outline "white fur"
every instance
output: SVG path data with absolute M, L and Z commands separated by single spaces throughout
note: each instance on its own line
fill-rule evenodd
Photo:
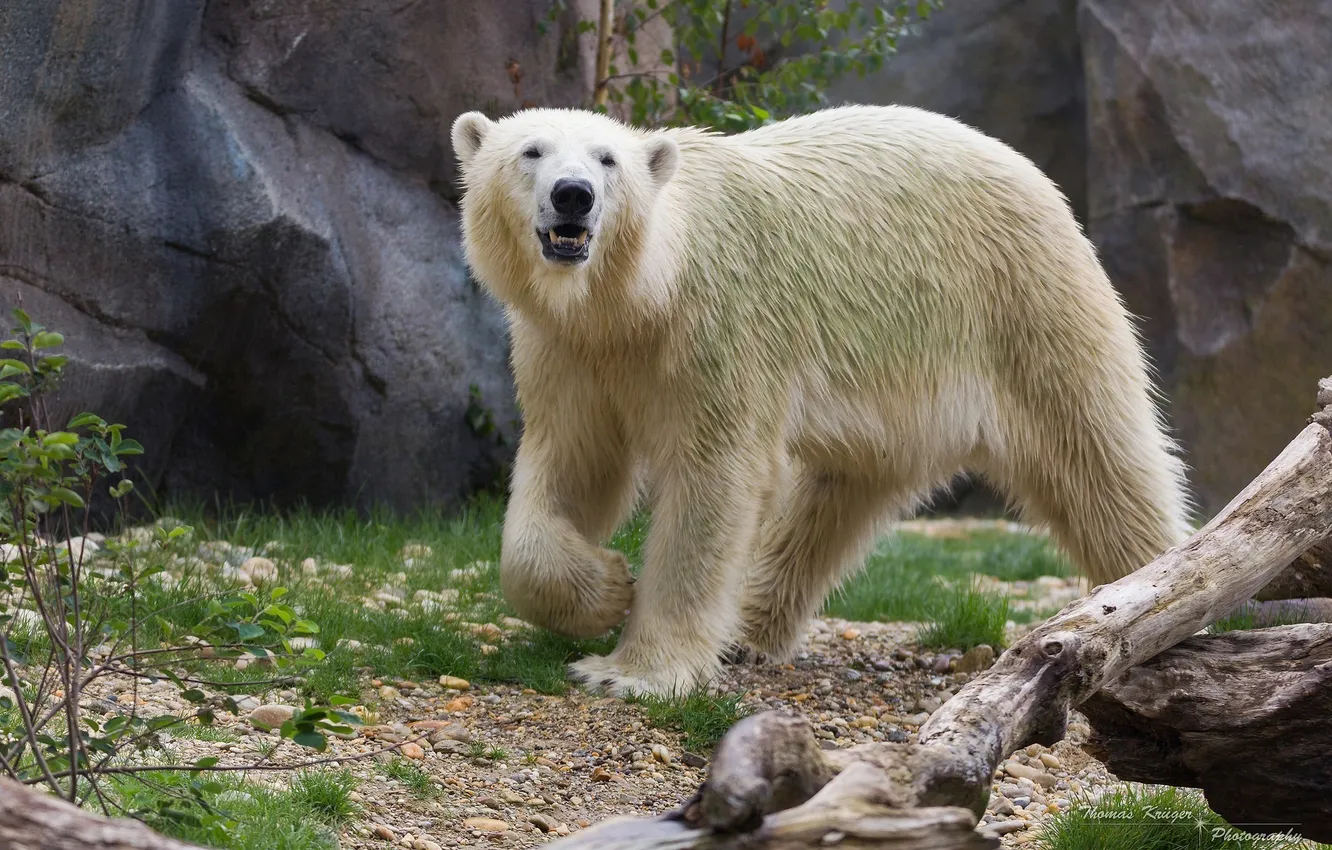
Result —
M 1183 467 L 1161 425 L 1143 354 L 1129 318 L 1058 189 L 1029 161 L 1001 143 L 946 117 L 907 107 L 842 107 L 728 137 L 687 129 L 642 132 L 589 112 L 532 109 L 494 123 L 474 113 L 459 118 L 453 133 L 464 176 L 463 228 L 467 258 L 476 275 L 506 306 L 512 329 L 514 373 L 525 420 L 505 526 L 501 570 L 505 594 L 523 617 L 569 635 L 599 635 L 629 617 L 615 652 L 575 664 L 578 676 L 616 692 L 685 688 L 711 676 L 726 642 L 736 639 L 777 659 L 789 656 L 826 594 L 862 559 L 880 520 L 898 515 L 963 468 L 984 474 L 1036 521 L 1045 521 L 1079 567 L 1099 584 L 1134 570 L 1188 533 Z M 535 233 L 551 183 L 571 173 L 593 181 L 598 197 L 589 260 L 573 269 L 544 260 Z M 640 496 L 641 483 L 653 512 L 642 578 L 633 585 L 623 556 L 600 547 Z M 543 165 L 522 157 L 531 143 L 551 152 Z

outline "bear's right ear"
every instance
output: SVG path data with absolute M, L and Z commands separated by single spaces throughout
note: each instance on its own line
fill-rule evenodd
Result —
M 459 116 L 452 125 L 451 139 L 455 154 L 464 166 L 470 163 L 480 149 L 486 135 L 494 123 L 480 111 L 470 111 Z

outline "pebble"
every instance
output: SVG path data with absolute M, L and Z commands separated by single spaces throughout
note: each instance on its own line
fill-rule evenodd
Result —
M 612 774 L 603 766 L 598 766 L 593 771 L 591 775 L 591 781 L 596 782 L 609 782 L 612 778 Z
M 376 836 L 382 839 L 390 841 L 394 840 L 395 834 L 391 828 L 383 824 L 375 824 L 373 827 L 373 831 Z
M 1057 770 L 1061 768 L 1061 764 L 1058 758 L 1052 753 L 1043 752 L 1039 756 L 1039 761 L 1048 768 Z
M 276 579 L 278 572 L 277 566 L 272 560 L 262 557 L 252 557 L 247 559 L 240 565 L 239 569 L 250 576 L 252 581 Z
M 947 654 L 942 654 L 935 657 L 931 668 L 933 672 L 941 674 L 949 672 L 952 659 Z
M 994 814 L 1004 816 L 1013 814 L 1014 810 L 1014 803 L 1005 797 L 1000 797 L 997 801 L 991 808 Z
M 452 676 L 444 675 L 439 678 L 439 684 L 445 688 L 462 691 L 466 691 L 470 689 L 470 683 L 468 680 Z
M 670 764 L 673 760 L 668 748 L 661 744 L 653 744 L 651 748 L 651 752 L 655 760 L 663 764 Z
M 450 713 L 464 711 L 471 707 L 474 702 L 473 698 L 469 696 L 464 696 L 453 699 L 444 706 L 444 710 Z
M 1051 775 L 1042 770 L 1027 765 L 1023 765 L 1011 759 L 1003 765 L 1005 772 L 1012 776 L 1028 779 L 1046 788 L 1052 788 L 1057 780 Z
M 418 760 L 425 758 L 425 751 L 421 746 L 413 742 L 408 742 L 402 746 L 401 751 L 403 756 L 409 759 Z
M 506 832 L 509 828 L 508 824 L 504 821 L 496 819 L 481 817 L 474 817 L 472 818 L 467 818 L 463 823 L 464 828 L 478 831 L 494 833 L 501 833 Z
M 708 763 L 707 759 L 700 755 L 686 751 L 681 755 L 681 762 L 688 767 L 699 769 L 705 767 Z
M 994 649 L 986 644 L 980 644 L 967 651 L 958 660 L 956 666 L 956 672 L 963 673 L 976 673 L 987 669 L 993 665 L 996 657 Z
M 260 705 L 249 713 L 249 720 L 257 727 L 261 728 L 260 724 L 275 730 L 294 715 L 295 709 L 290 706 L 278 704 Z
M 848 641 L 853 640 L 860 636 L 861 632 L 859 629 L 853 628 L 847 628 L 840 634 L 843 639 Z
M 556 829 L 557 825 L 544 815 L 538 814 L 533 814 L 528 818 L 528 822 L 537 827 L 543 833 L 548 833 L 552 832 Z

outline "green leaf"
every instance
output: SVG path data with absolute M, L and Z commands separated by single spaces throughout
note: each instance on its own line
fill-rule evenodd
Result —
M 85 412 L 77 415 L 72 418 L 66 427 L 70 429 L 83 428 L 92 425 L 103 427 L 107 424 L 101 417 L 89 412 Z
M 197 770 L 203 770 L 213 767 L 219 763 L 219 757 L 210 756 L 199 759 L 193 763 L 193 767 Z
M 35 335 L 32 340 L 32 348 L 39 349 L 54 347 L 63 344 L 65 338 L 60 333 L 49 331 L 43 331 Z
M 118 456 L 125 455 L 142 455 L 144 450 L 141 444 L 136 441 L 131 439 L 118 441 L 114 449 L 114 454 Z
M 292 739 L 298 745 L 314 749 L 319 752 L 325 751 L 327 744 L 327 739 L 325 735 L 319 732 L 313 731 L 302 731 L 293 736 Z
M 72 506 L 77 508 L 81 508 L 85 505 L 84 501 L 80 495 L 69 488 L 56 486 L 50 489 L 46 495 L 47 499 L 52 499 Z
M 266 631 L 261 627 L 255 624 L 238 622 L 230 625 L 236 630 L 241 641 L 253 640 L 262 637 Z

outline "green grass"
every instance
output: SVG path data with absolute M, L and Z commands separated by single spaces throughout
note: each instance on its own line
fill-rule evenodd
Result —
M 642 705 L 650 726 L 683 733 L 685 748 L 696 752 L 710 751 L 733 725 L 748 713 L 741 703 L 742 696 L 734 694 L 710 694 L 701 688 L 684 695 L 667 697 L 649 695 L 633 695 L 626 701 Z
M 381 765 L 380 770 L 384 775 L 401 783 L 411 790 L 416 797 L 423 799 L 429 799 L 438 796 L 442 790 L 437 782 L 425 771 L 420 767 L 405 758 L 395 758 L 390 761 Z
M 224 850 L 335 850 L 339 846 L 338 835 L 328 809 L 331 799 L 322 779 L 313 781 L 322 789 L 313 793 L 298 780 L 290 791 L 278 791 L 249 782 L 232 773 L 204 780 L 193 780 L 184 772 L 143 773 L 104 783 L 105 793 L 126 811 L 133 812 L 158 831 L 181 840 Z M 191 782 L 199 792 L 208 807 L 201 805 L 191 793 Z
M 928 623 L 919 632 L 918 640 L 922 645 L 939 649 L 956 648 L 964 651 L 981 644 L 988 644 L 997 650 L 1005 647 L 1005 626 L 1010 617 L 1008 597 L 985 592 L 970 581 L 960 581 L 927 614 Z
M 356 779 L 349 770 L 317 770 L 313 769 L 300 772 L 291 784 L 289 795 L 296 804 L 302 806 L 323 822 L 335 826 L 340 826 L 355 819 L 361 811 L 360 807 L 350 796 L 358 784 Z
M 1252 601 L 1246 601 L 1240 608 L 1209 626 L 1208 632 L 1215 635 L 1233 631 L 1249 630 L 1286 625 L 1294 625 L 1307 621 L 1295 611 L 1281 611 L 1266 616 L 1260 624 L 1257 618 L 1257 607 Z
M 1065 576 L 1072 574 L 1068 562 L 1043 536 L 984 531 L 961 538 L 933 538 L 906 532 L 886 536 L 867 560 L 865 570 L 849 582 L 825 605 L 825 612 L 831 616 L 860 621 L 922 621 L 932 619 L 958 598 L 939 579 L 950 581 L 964 580 L 973 573 L 991 576 L 1004 581 L 1032 581 L 1044 575 Z
M 1034 843 L 1041 850 L 1276 850 L 1298 846 L 1287 838 L 1253 836 L 1236 829 L 1208 808 L 1199 793 L 1183 789 L 1129 786 L 1110 792 L 1094 805 L 1077 803 L 1066 812 L 1054 816 L 1039 832 Z

